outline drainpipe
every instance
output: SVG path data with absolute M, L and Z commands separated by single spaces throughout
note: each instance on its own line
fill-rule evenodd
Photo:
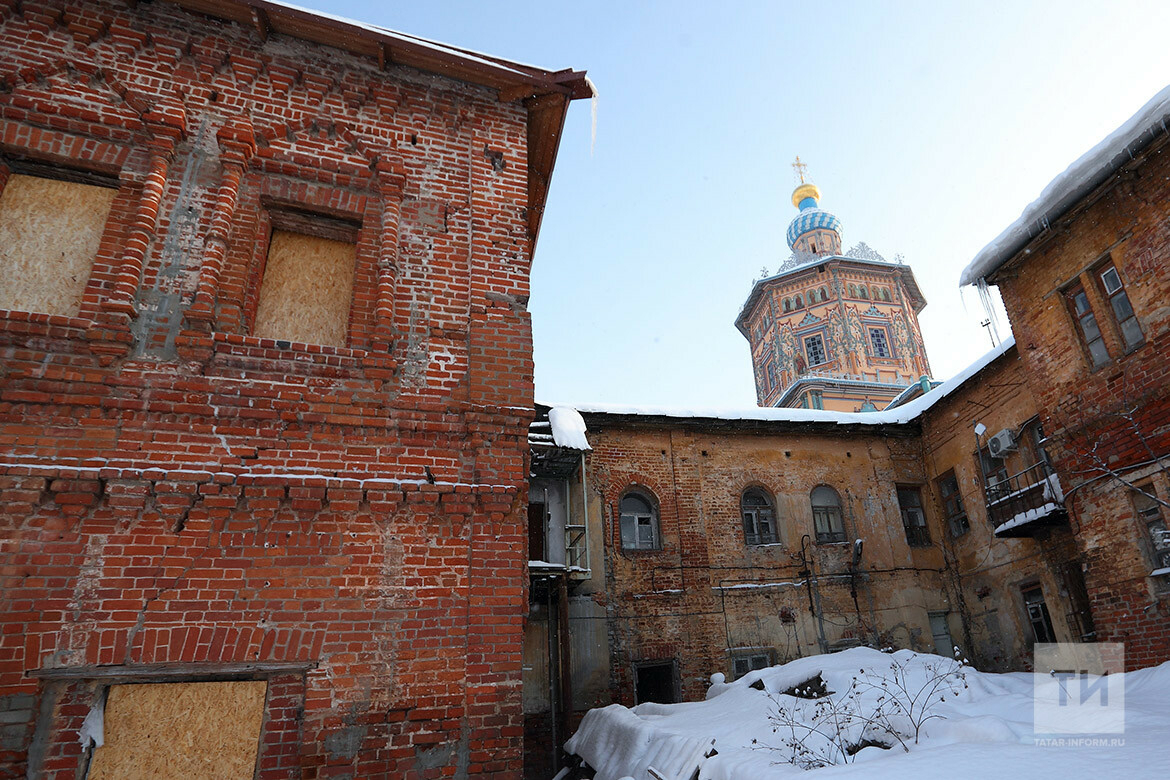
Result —
M 546 631 L 547 637 L 548 679 L 551 727 L 552 733 L 552 749 L 551 764 L 557 767 L 559 754 L 558 748 L 559 742 L 558 726 L 559 722 L 557 700 L 557 683 L 559 672 L 554 675 L 554 644 L 553 631 L 554 627 L 553 616 L 553 596 L 551 582 L 546 578 L 547 595 L 546 608 Z
M 588 499 L 586 469 L 586 453 L 582 450 L 580 467 L 581 475 L 582 501 L 583 520 L 582 524 L 585 530 L 584 535 L 584 563 L 583 567 L 589 571 L 590 579 L 592 576 L 590 554 L 590 535 L 588 521 Z
M 984 504 L 987 516 L 989 522 L 992 522 L 994 529 L 994 523 L 991 518 L 991 507 L 988 498 L 988 482 L 987 475 L 981 451 L 981 436 L 987 431 L 986 426 L 979 422 L 974 422 L 974 432 L 976 447 L 976 459 L 979 464 L 982 482 L 982 490 L 984 497 Z
M 570 722 L 572 711 L 571 651 L 569 625 L 567 573 L 558 578 L 558 637 L 559 643 L 558 664 L 560 691 L 560 727 L 559 731 L 562 736 L 562 741 L 567 739 L 570 732 Z M 560 767 L 561 752 L 559 743 L 554 743 L 555 757 L 554 766 Z
M 815 618 L 818 636 L 818 643 L 822 653 L 828 653 L 827 640 L 825 636 L 823 618 L 821 613 L 819 588 L 814 589 L 814 571 L 811 550 L 806 551 L 806 547 L 811 544 L 811 536 L 805 533 L 801 540 L 801 550 L 800 555 L 803 569 L 798 573 L 805 578 L 809 599 L 809 612 Z

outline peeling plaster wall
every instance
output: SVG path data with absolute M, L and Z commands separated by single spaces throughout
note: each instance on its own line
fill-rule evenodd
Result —
M 633 670 L 636 663 L 653 660 L 678 660 L 683 698 L 701 698 L 714 671 L 732 675 L 736 655 L 762 651 L 778 662 L 862 642 L 933 650 L 927 612 L 955 610 L 943 574 L 942 548 L 909 548 L 901 523 L 895 485 L 924 483 L 921 449 L 917 430 L 891 431 L 888 435 L 745 431 L 699 423 L 674 425 L 587 416 L 590 440 L 589 485 L 596 494 L 591 529 L 603 542 L 605 590 L 582 598 L 605 610 L 609 652 L 609 699 L 633 704 Z M 631 485 L 652 493 L 658 502 L 661 550 L 622 550 L 617 528 L 620 498 Z M 814 535 L 809 493 L 819 484 L 831 485 L 840 495 L 847 539 L 842 545 L 804 542 L 808 572 L 801 560 L 802 538 Z M 777 510 L 780 543 L 760 546 L 746 545 L 739 501 L 746 487 L 764 488 Z M 851 542 L 864 538 L 864 553 L 855 580 L 850 571 Z

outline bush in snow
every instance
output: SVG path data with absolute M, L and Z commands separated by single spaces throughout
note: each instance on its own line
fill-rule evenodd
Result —
M 769 695 L 776 707 L 769 715 L 773 733 L 781 735 L 782 745 L 756 745 L 784 753 L 786 762 L 807 769 L 850 763 L 859 751 L 870 746 L 888 749 L 898 745 L 908 752 L 908 742 L 918 743 L 925 722 L 944 717 L 935 711 L 936 705 L 958 695 L 966 687 L 965 660 L 911 655 L 901 660 L 892 658 L 887 666 L 860 670 L 845 691 L 838 695 L 826 693 L 804 701 L 788 694 Z

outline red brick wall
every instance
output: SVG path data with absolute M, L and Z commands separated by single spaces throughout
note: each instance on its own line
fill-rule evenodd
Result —
M 1130 489 L 1108 471 L 1124 472 L 1126 481 L 1141 481 L 1162 470 L 1153 460 L 1170 452 L 1170 309 L 1165 305 L 1170 295 L 1170 227 L 1165 206 L 1170 200 L 1170 150 L 1164 136 L 1032 246 L 1025 260 L 1011 263 L 995 275 L 1014 329 L 1030 387 L 1040 403 L 1055 462 L 1064 479 L 1074 532 L 1086 564 L 1086 579 L 1100 640 L 1126 641 L 1130 667 L 1170 660 L 1170 598 L 1148 576 L 1151 567 L 1142 526 L 1136 520 Z M 1127 354 L 1094 269 L 1099 261 L 1112 259 L 1143 329 L 1145 343 Z M 1093 371 L 1061 291 L 1078 279 L 1083 283 L 1101 327 L 1111 360 Z
M 9 4 L 0 26 L 0 152 L 118 176 L 120 187 L 78 318 L 0 311 L 0 526 L 4 540 L 0 705 L 25 714 L 0 730 L 0 775 L 24 774 L 32 745 L 33 773 L 71 775 L 83 758 L 76 744 L 77 713 L 53 702 L 31 671 L 104 665 L 299 661 L 310 665 L 294 703 L 270 711 L 262 755 L 260 777 L 346 777 L 437 777 L 456 770 L 500 778 L 519 776 L 522 733 L 519 690 L 525 583 L 525 433 L 533 401 L 526 220 L 526 119 L 523 108 L 482 89 L 275 35 L 262 44 L 253 29 L 186 13 L 166 3 Z M 354 296 L 346 348 L 301 345 L 251 337 L 272 203 L 360 221 Z M 505 165 L 493 165 L 483 149 L 503 150 Z

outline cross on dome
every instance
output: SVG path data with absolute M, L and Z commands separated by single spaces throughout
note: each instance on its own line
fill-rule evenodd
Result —
M 800 180 L 801 185 L 805 183 L 805 175 L 807 171 L 807 164 L 801 161 L 799 154 L 792 165 Z

